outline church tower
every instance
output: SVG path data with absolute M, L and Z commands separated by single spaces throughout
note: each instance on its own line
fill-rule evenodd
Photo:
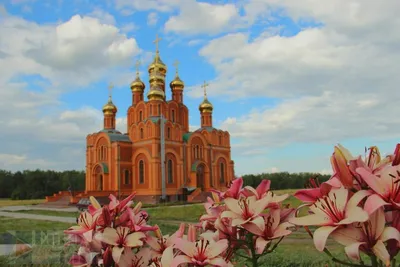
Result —
M 207 97 L 206 88 L 209 84 L 208 85 L 205 81 L 204 83 L 202 86 L 202 87 L 204 90 L 204 98 L 203 102 L 199 105 L 199 108 L 201 116 L 201 126 L 202 128 L 207 127 L 213 127 L 212 122 L 212 117 L 213 105 L 208 101 Z
M 108 101 L 103 107 L 103 111 L 104 117 L 103 126 L 105 130 L 115 130 L 116 126 L 116 119 L 117 107 L 113 104 L 112 100 L 111 91 L 113 87 L 113 86 L 111 83 L 109 86 L 109 97 Z
M 130 87 L 132 92 L 132 104 L 135 105 L 141 101 L 143 101 L 143 96 L 145 88 L 145 85 L 141 80 L 139 76 L 139 69 L 140 63 L 139 59 L 136 63 L 136 76 L 135 80 L 131 83 Z
M 173 100 L 179 103 L 183 103 L 183 95 L 184 83 L 180 78 L 178 72 L 178 66 L 179 62 L 177 60 L 174 64 L 176 68 L 176 72 L 175 77 L 173 81 L 171 81 L 170 86 L 172 94 L 172 100 Z

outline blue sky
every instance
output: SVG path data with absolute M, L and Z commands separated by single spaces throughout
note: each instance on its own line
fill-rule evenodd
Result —
M 205 80 L 209 82 L 208 95 L 214 106 L 214 125 L 231 133 L 232 157 L 235 161 L 237 174 L 283 171 L 295 172 L 302 171 L 330 173 L 329 158 L 335 144 L 342 143 L 355 155 L 362 154 L 365 146 L 379 145 L 383 154 L 392 153 L 397 142 L 400 120 L 395 114 L 400 95 L 397 91 L 399 59 L 393 49 L 400 44 L 400 35 L 396 30 L 400 23 L 394 11 L 399 4 L 392 2 L 379 5 L 361 1 L 353 5 L 343 0 L 327 0 L 324 4 L 316 0 L 308 0 L 300 5 L 297 1 L 251 0 L 227 1 L 163 0 L 52 1 L 11 0 L 0 3 L 0 34 L 9 38 L 0 38 L 0 95 L 5 103 L 0 109 L 0 121 L 4 127 L 0 137 L 8 141 L 0 150 L 0 168 L 13 170 L 38 168 L 53 169 L 84 169 L 85 140 L 86 134 L 102 129 L 101 108 L 107 100 L 107 83 L 114 82 L 113 99 L 118 108 L 118 128 L 126 132 L 126 111 L 131 103 L 129 84 L 134 78 L 135 60 L 140 59 L 143 63 L 140 69 L 142 80 L 147 81 L 147 66 L 155 51 L 154 39 L 158 33 L 161 38 L 160 51 L 162 59 L 168 66 L 167 79 L 171 80 L 175 74 L 174 61 L 179 60 L 179 74 L 185 85 L 184 100 L 190 111 L 190 124 L 194 129 L 200 125 L 198 106 L 202 99 L 201 83 Z M 169 87 L 166 96 L 170 98 Z

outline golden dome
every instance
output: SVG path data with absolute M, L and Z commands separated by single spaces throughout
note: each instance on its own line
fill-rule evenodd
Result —
M 208 100 L 206 96 L 203 101 L 199 106 L 200 113 L 201 112 L 212 112 L 213 110 L 213 106 Z
M 176 88 L 179 89 L 183 89 L 184 87 L 184 82 L 180 79 L 178 75 L 176 75 L 174 80 L 172 82 L 171 80 L 170 87 L 172 89 Z
M 145 85 L 138 76 L 137 76 L 135 80 L 130 84 L 130 87 L 132 91 L 137 91 L 141 92 L 144 91 L 145 87 Z
M 150 73 L 156 68 L 163 74 L 165 75 L 167 71 L 167 66 L 164 64 L 159 55 L 159 52 L 157 51 L 153 61 L 149 66 L 148 69 L 149 73 Z
M 165 99 L 165 95 L 164 91 L 160 88 L 158 84 L 153 84 L 147 95 L 148 99 L 151 100 L 163 100 Z
M 111 99 L 111 97 L 110 97 L 108 102 L 103 106 L 103 113 L 108 115 L 112 115 L 116 113 L 117 113 L 117 108 L 113 103 Z

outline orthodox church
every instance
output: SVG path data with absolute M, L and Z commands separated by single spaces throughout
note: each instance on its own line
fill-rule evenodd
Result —
M 210 189 L 224 190 L 234 176 L 234 163 L 231 159 L 230 136 L 228 132 L 214 128 L 212 119 L 213 107 L 206 94 L 207 83 L 202 86 L 204 90 L 204 98 L 198 107 L 201 119 L 201 127 L 194 131 L 189 131 L 189 111 L 184 102 L 184 83 L 179 77 L 177 64 L 175 77 L 169 84 L 173 99 L 166 100 L 166 79 L 167 67 L 161 59 L 158 47 L 159 37 L 155 41 L 156 47 L 156 52 L 152 63 L 148 66 L 149 78 L 149 89 L 145 97 L 145 83 L 139 78 L 139 61 L 136 65 L 136 77 L 130 85 L 132 99 L 132 103 L 127 112 L 127 133 L 122 133 L 116 129 L 116 115 L 118 110 L 110 95 L 108 101 L 103 107 L 104 121 L 103 129 L 96 133 L 88 134 L 86 141 L 86 190 L 75 196 L 79 199 L 93 195 L 97 197 L 107 196 L 111 193 L 122 197 L 135 191 L 137 200 L 149 203 L 153 202 L 183 200 L 191 201 L 202 200 L 207 196 Z

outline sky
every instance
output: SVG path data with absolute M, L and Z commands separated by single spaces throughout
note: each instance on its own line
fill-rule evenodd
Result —
M 365 147 L 378 145 L 382 154 L 392 153 L 399 140 L 400 124 L 399 86 L 400 76 L 400 18 L 397 13 L 400 8 L 400 1 L 348 0 L 238 0 L 234 1 L 154 0 L 1 0 L 0 5 L 0 139 L 0 168 L 13 171 L 26 169 L 85 170 L 86 135 L 102 129 L 102 107 L 108 100 L 108 83 L 114 83 L 113 102 L 118 106 L 117 127 L 121 132 L 126 132 L 126 112 L 131 103 L 130 83 L 135 77 L 135 61 L 141 60 L 140 75 L 149 90 L 147 68 L 155 52 L 154 40 L 157 34 L 162 38 L 159 44 L 161 58 L 168 66 L 167 83 L 175 76 L 174 61 L 179 60 L 179 77 L 185 82 L 184 101 L 190 112 L 190 127 L 195 130 L 200 124 L 199 106 L 203 93 L 201 86 L 204 80 L 209 83 L 208 98 L 214 104 L 213 122 L 215 127 L 230 132 L 232 157 L 237 175 L 278 171 L 331 173 L 330 157 L 336 144 L 340 143 L 349 149 L 353 155 L 363 155 Z M 167 99 L 172 97 L 167 86 Z

